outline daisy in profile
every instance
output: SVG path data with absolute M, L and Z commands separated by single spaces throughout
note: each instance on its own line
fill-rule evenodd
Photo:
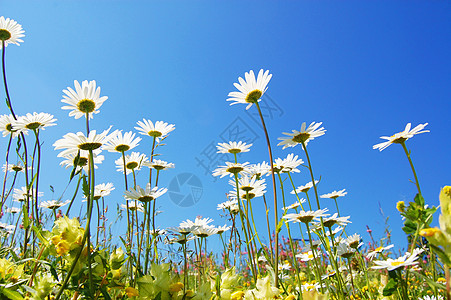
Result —
M 48 200 L 50 201 L 45 201 L 40 203 L 39 206 L 40 207 L 49 209 L 54 210 L 58 209 L 70 203 L 70 200 L 67 200 L 63 202 L 61 202 L 57 200 Z
M 227 101 L 232 101 L 231 106 L 238 103 L 247 104 L 246 110 L 248 110 L 254 103 L 258 103 L 263 95 L 267 91 L 267 86 L 273 74 L 269 74 L 269 70 L 264 72 L 262 68 L 258 74 L 257 79 L 256 79 L 253 71 L 247 72 L 245 74 L 245 79 L 239 77 L 238 79 L 239 83 L 234 83 L 234 85 L 239 91 L 229 92 Z
M 156 159 L 151 162 L 146 162 L 145 165 L 158 171 L 163 170 L 164 170 L 175 167 L 174 163 L 169 163 L 165 161 Z
M 2 42 L 0 45 L 0 49 L 3 48 L 3 44 L 5 47 L 9 44 L 13 44 L 20 45 L 19 42 L 24 42 L 21 38 L 25 36 L 23 33 L 24 33 L 22 26 L 15 21 L 9 18 L 5 19 L 2 15 L 0 18 L 0 39 Z
M 334 191 L 330 193 L 326 194 L 320 196 L 320 198 L 325 198 L 336 199 L 336 198 L 345 196 L 348 193 L 344 191 L 346 190 L 344 189 L 339 191 Z
M 408 123 L 405 128 L 404 131 L 397 133 L 389 137 L 387 136 L 382 136 L 379 138 L 386 140 L 388 140 L 387 141 L 377 144 L 373 146 L 373 149 L 379 149 L 380 152 L 392 144 L 402 144 L 407 140 L 417 134 L 429 132 L 429 130 L 423 130 L 428 124 L 429 123 L 421 124 L 417 125 L 415 128 L 411 129 L 411 123 Z
M 128 201 L 128 208 L 131 211 L 138 211 L 144 213 L 144 207 L 143 203 L 134 200 L 132 201 Z M 127 205 L 125 204 L 121 204 L 121 208 L 124 210 L 126 210 L 127 209 Z
M 232 228 L 231 226 L 223 225 L 224 226 L 220 226 L 216 227 L 217 234 L 221 234 L 231 229 Z
M 36 190 L 30 189 L 27 193 L 27 187 L 23 187 L 19 188 L 15 188 L 14 190 L 13 197 L 13 201 L 18 202 L 23 202 L 27 200 L 27 194 L 29 198 L 29 199 L 33 199 L 33 195 L 36 194 Z M 39 192 L 38 197 L 42 197 L 44 195 L 43 192 Z
M 310 261 L 314 259 L 316 257 L 312 251 L 311 250 L 309 251 L 297 254 L 296 257 L 297 258 L 304 262 Z
M 377 248 L 373 251 L 369 252 L 366 257 L 370 260 L 377 256 L 377 254 L 381 253 L 386 250 L 393 248 L 395 246 L 392 244 L 385 247 L 381 246 Z
M 268 176 L 271 174 L 271 168 L 269 164 L 265 162 L 260 163 L 251 165 L 250 165 L 248 169 L 250 176 L 255 177 L 258 179 L 259 179 L 265 175 Z
M 79 152 L 66 152 L 64 151 L 59 154 L 58 153 L 58 157 L 62 157 L 64 160 L 60 164 L 61 166 L 65 166 L 65 168 L 72 168 L 76 167 L 77 172 L 82 169 L 87 175 L 89 170 L 89 151 L 83 150 L 79 150 Z M 100 148 L 93 151 L 94 163 L 94 168 L 96 169 L 98 168 L 97 164 L 101 164 L 104 159 L 104 155 L 99 155 L 101 152 Z
M 348 244 L 344 243 L 340 243 L 337 248 L 337 255 L 347 259 L 351 258 L 356 252 L 356 249 L 349 246 Z
M 33 114 L 28 113 L 24 116 L 19 117 L 16 122 L 14 122 L 13 126 L 13 130 L 19 131 L 34 130 L 45 129 L 45 127 L 54 126 L 56 125 L 54 117 L 53 115 L 46 113 L 38 113 L 34 112 Z
M 16 121 L 12 115 L 1 115 L 0 118 L 0 133 L 1 131 L 3 137 L 5 137 L 11 134 L 13 138 L 17 137 L 20 133 L 20 131 L 15 130 L 13 127 Z M 28 131 L 23 133 L 28 134 Z
M 125 155 L 125 167 L 126 173 L 127 175 L 131 173 L 133 172 L 131 171 L 139 171 L 142 167 L 143 166 L 147 165 L 148 161 L 148 159 L 146 155 L 138 152 L 133 152 L 129 155 Z M 116 167 L 118 172 L 124 172 L 124 162 L 123 158 L 119 158 L 115 161 Z
M 18 213 L 22 211 L 22 209 L 17 207 L 9 207 L 11 208 L 7 208 L 6 211 L 8 213 L 14 214 Z
M 306 224 L 312 222 L 312 220 L 316 220 L 322 217 L 328 216 L 329 215 L 325 213 L 329 210 L 327 208 L 315 211 L 300 211 L 299 213 L 295 213 L 287 214 L 282 218 L 286 219 L 289 222 L 301 222 Z
M 345 239 L 345 241 L 349 247 L 356 249 L 357 249 L 363 245 L 363 243 L 359 241 L 361 241 L 361 237 L 360 235 L 356 233 L 356 234 L 349 236 Z
M 94 200 L 97 200 L 103 197 L 105 197 L 109 195 L 115 188 L 113 184 L 114 183 L 102 183 L 97 185 L 96 185 L 94 189 Z
M 220 176 L 220 179 L 221 178 L 228 175 L 232 177 L 236 174 L 248 174 L 248 162 L 243 163 L 239 163 L 225 162 L 226 164 L 225 166 L 221 166 L 214 170 L 212 175 L 215 176 Z
M 226 201 L 217 205 L 217 210 L 221 210 L 228 211 L 232 214 L 236 214 L 239 212 L 239 208 L 237 199 L 235 198 L 236 199 Z
M 167 188 L 162 188 L 158 189 L 158 187 L 151 188 L 150 182 L 146 185 L 146 189 L 144 189 L 139 186 L 138 185 L 136 189 L 130 189 L 129 191 L 125 191 L 125 198 L 126 198 L 130 200 L 137 200 L 146 203 L 151 201 L 154 200 L 167 192 Z
M 20 164 L 8 164 L 4 163 L 2 167 L 3 172 L 20 172 L 24 173 L 25 171 L 25 167 Z
M 193 230 L 192 233 L 194 235 L 201 238 L 205 238 L 215 234 L 217 234 L 217 230 L 214 226 L 210 225 L 205 225 L 207 226 L 200 226 Z
M 143 121 L 138 121 L 137 124 L 138 126 L 134 129 L 138 130 L 140 134 L 145 135 L 156 138 L 157 141 L 160 141 L 160 139 L 164 138 L 171 132 L 175 129 L 175 125 L 166 123 L 167 122 L 159 121 L 155 122 L 155 124 L 150 120 L 143 119 Z
M 279 172 L 283 172 L 287 173 L 290 172 L 297 173 L 301 172 L 297 169 L 297 167 L 305 162 L 301 159 L 297 159 L 299 158 L 292 153 L 287 155 L 287 157 L 283 159 L 279 158 L 275 159 L 274 168 L 278 170 Z
M 297 201 L 290 205 L 286 207 L 281 208 L 285 211 L 290 209 L 294 209 L 298 207 L 302 204 L 306 202 L 306 199 L 302 198 L 298 201 Z
M 308 183 L 302 186 L 297 187 L 296 190 L 294 190 L 289 193 L 294 194 L 298 193 L 298 194 L 302 192 L 306 193 L 313 187 L 313 183 L 311 182 Z M 319 182 L 319 180 L 315 180 L 315 184 L 316 186 Z
M 422 253 L 424 251 L 423 249 L 415 248 L 412 253 L 406 252 L 406 254 L 396 259 L 392 259 L 388 258 L 387 260 L 383 261 L 374 261 L 375 266 L 370 267 L 373 269 L 386 269 L 390 271 L 394 270 L 400 267 L 410 266 L 417 265 L 419 256 L 418 255 Z
M 62 149 L 66 149 L 61 152 L 61 156 L 81 150 L 85 150 L 86 151 L 99 149 L 102 146 L 109 141 L 110 137 L 108 134 L 111 127 L 99 134 L 97 134 L 96 130 L 91 130 L 87 137 L 81 132 L 73 133 L 69 133 L 63 136 L 63 138 L 56 141 L 53 145 L 55 148 L 55 150 Z
M 240 190 L 240 197 L 246 200 L 250 200 L 254 198 L 263 196 L 266 192 L 266 184 L 264 179 L 259 180 L 246 176 L 242 176 L 238 182 L 238 186 Z M 229 193 L 232 197 L 236 198 L 237 195 L 236 190 L 236 182 L 232 180 L 229 180 L 229 184 L 235 188 L 235 189 Z
M 249 148 L 253 145 L 251 144 L 247 144 L 241 141 L 237 142 L 233 142 L 231 141 L 227 143 L 220 143 L 216 146 L 218 150 L 217 153 L 230 153 L 235 154 L 245 152 L 250 152 Z
M 67 110 L 72 110 L 69 112 L 69 116 L 73 116 L 77 119 L 87 115 L 89 116 L 89 120 L 93 118 L 93 114 L 99 113 L 99 109 L 101 106 L 108 98 L 107 96 L 100 96 L 101 88 L 96 86 L 96 82 L 97 81 L 93 80 L 89 82 L 86 80 L 82 82 L 81 86 L 78 81 L 74 79 L 75 90 L 70 87 L 67 87 L 67 90 L 63 90 L 64 95 L 61 102 L 68 104 L 68 105 L 62 107 L 62 109 Z
M 131 132 L 127 132 L 123 134 L 122 131 L 116 130 L 110 135 L 111 137 L 108 141 L 103 147 L 103 149 L 108 151 L 111 152 L 117 152 L 122 153 L 132 149 L 139 145 L 139 143 L 141 140 L 140 136 L 135 138 L 135 133 Z
M 283 149 L 290 147 L 294 147 L 299 144 L 303 144 L 307 147 L 308 142 L 312 140 L 317 137 L 324 135 L 326 131 L 322 126 L 321 128 L 322 122 L 317 123 L 313 122 L 307 127 L 305 122 L 302 123 L 300 131 L 292 130 L 292 133 L 282 133 L 288 136 L 284 137 L 277 138 L 282 141 L 277 146 L 283 146 Z

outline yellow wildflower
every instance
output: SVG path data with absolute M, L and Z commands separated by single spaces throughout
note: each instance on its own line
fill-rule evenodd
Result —
M 239 300 L 243 299 L 243 298 L 245 294 L 243 291 L 237 291 L 233 293 L 232 292 L 231 299 L 232 300 Z
M 132 287 L 127 287 L 125 290 L 126 293 L 128 298 L 139 296 L 139 291 Z
M 403 201 L 398 201 L 396 205 L 397 210 L 400 212 L 404 212 L 405 208 L 405 202 Z
M 178 282 L 171 284 L 169 287 L 169 292 L 172 293 L 177 293 L 181 290 L 183 289 L 184 285 L 184 284 L 180 282 Z

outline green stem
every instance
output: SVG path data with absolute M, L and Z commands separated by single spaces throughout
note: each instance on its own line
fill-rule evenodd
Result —
M 413 173 L 415 179 L 415 183 L 419 194 L 422 195 L 418 179 L 413 163 L 410 156 L 410 153 L 407 148 L 404 141 L 401 144 L 404 150 L 407 157 Z

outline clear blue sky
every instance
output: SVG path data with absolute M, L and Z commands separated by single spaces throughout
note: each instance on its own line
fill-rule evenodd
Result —
M 58 125 L 43 131 L 46 167 L 41 187 L 47 201 L 52 198 L 48 185 L 54 185 L 57 195 L 63 190 L 69 171 L 58 166 L 60 161 L 51 145 L 69 131 L 83 131 L 84 122 L 69 117 L 61 108 L 62 89 L 73 85 L 73 80 L 96 80 L 107 100 L 92 122 L 92 129 L 102 130 L 113 124 L 115 129 L 131 130 L 140 119 L 162 120 L 176 125 L 176 129 L 167 140 L 167 146 L 161 149 L 162 159 L 175 163 L 176 169 L 163 173 L 161 186 L 167 185 L 175 175 L 186 172 L 195 174 L 203 183 L 203 195 L 196 205 L 184 209 L 176 205 L 166 195 L 159 199 L 163 212 L 157 223 L 163 228 L 200 215 L 215 219 L 215 224 L 223 225 L 215 206 L 224 200 L 229 188 L 226 179 L 216 181 L 199 166 L 197 160 L 211 142 L 222 142 L 223 133 L 238 117 L 252 129 L 252 137 L 256 139 L 250 153 L 244 154 L 240 159 L 254 163 L 268 159 L 262 130 L 245 111 L 245 105 L 230 106 L 226 99 L 238 77 L 250 70 L 268 69 L 273 75 L 267 94 L 274 100 L 275 114 L 267 121 L 273 146 L 284 131 L 299 129 L 302 122 L 322 121 L 328 133 L 308 144 L 316 177 L 321 177 L 320 194 L 346 188 L 349 194 L 339 200 L 341 214 L 352 216 L 348 232 L 358 232 L 368 241 L 365 225 L 369 225 L 377 238 L 383 234 L 384 217 L 379 213 L 379 206 L 388 217 L 393 236 L 399 247 L 405 246 L 400 217 L 395 208 L 396 201 L 412 199 L 415 193 L 412 174 L 401 146 L 393 145 L 381 152 L 372 149 L 382 135 L 390 135 L 402 130 L 409 121 L 414 125 L 427 122 L 430 133 L 420 135 L 408 141 L 427 203 L 437 206 L 440 187 L 451 184 L 450 135 L 451 3 L 446 1 L 205 1 L 0 1 L 1 14 L 22 24 L 26 35 L 20 47 L 13 45 L 7 46 L 7 71 L 11 96 L 17 113 L 46 112 L 56 116 Z M 115 154 L 104 153 L 106 159 L 98 171 L 97 182 L 114 181 L 117 191 L 107 199 L 113 212 L 115 203 L 123 203 L 123 179 L 114 166 Z M 274 147 L 275 158 L 294 152 L 305 159 L 302 149 Z M 295 177 L 297 186 L 310 181 L 306 171 Z M 145 138 L 137 150 L 149 154 L 150 140 Z M 263 206 L 256 200 L 257 213 L 263 221 Z M 323 205 L 334 211 L 333 201 L 324 200 Z M 1 154 L 6 147 L 6 139 L 2 139 Z M 6 106 L 1 104 L 1 113 L 6 113 Z M 295 200 L 290 196 L 286 202 L 291 203 Z

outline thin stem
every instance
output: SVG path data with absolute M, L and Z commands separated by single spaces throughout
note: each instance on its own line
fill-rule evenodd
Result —
M 404 150 L 407 157 L 413 173 L 415 179 L 415 183 L 419 194 L 422 195 L 418 179 L 413 163 L 410 156 L 410 153 L 407 148 L 404 141 L 401 144 Z
M 257 101 L 256 106 L 258 110 L 264 131 L 268 148 L 271 170 L 273 186 L 274 205 L 275 229 L 275 269 L 274 267 L 275 275 L 275 285 L 277 288 L 279 287 L 278 268 L 279 244 L 278 241 L 278 232 L 277 228 L 278 224 L 278 214 L 277 197 L 275 177 L 274 171 L 272 151 L 271 148 L 269 136 L 267 130 L 261 110 Z

